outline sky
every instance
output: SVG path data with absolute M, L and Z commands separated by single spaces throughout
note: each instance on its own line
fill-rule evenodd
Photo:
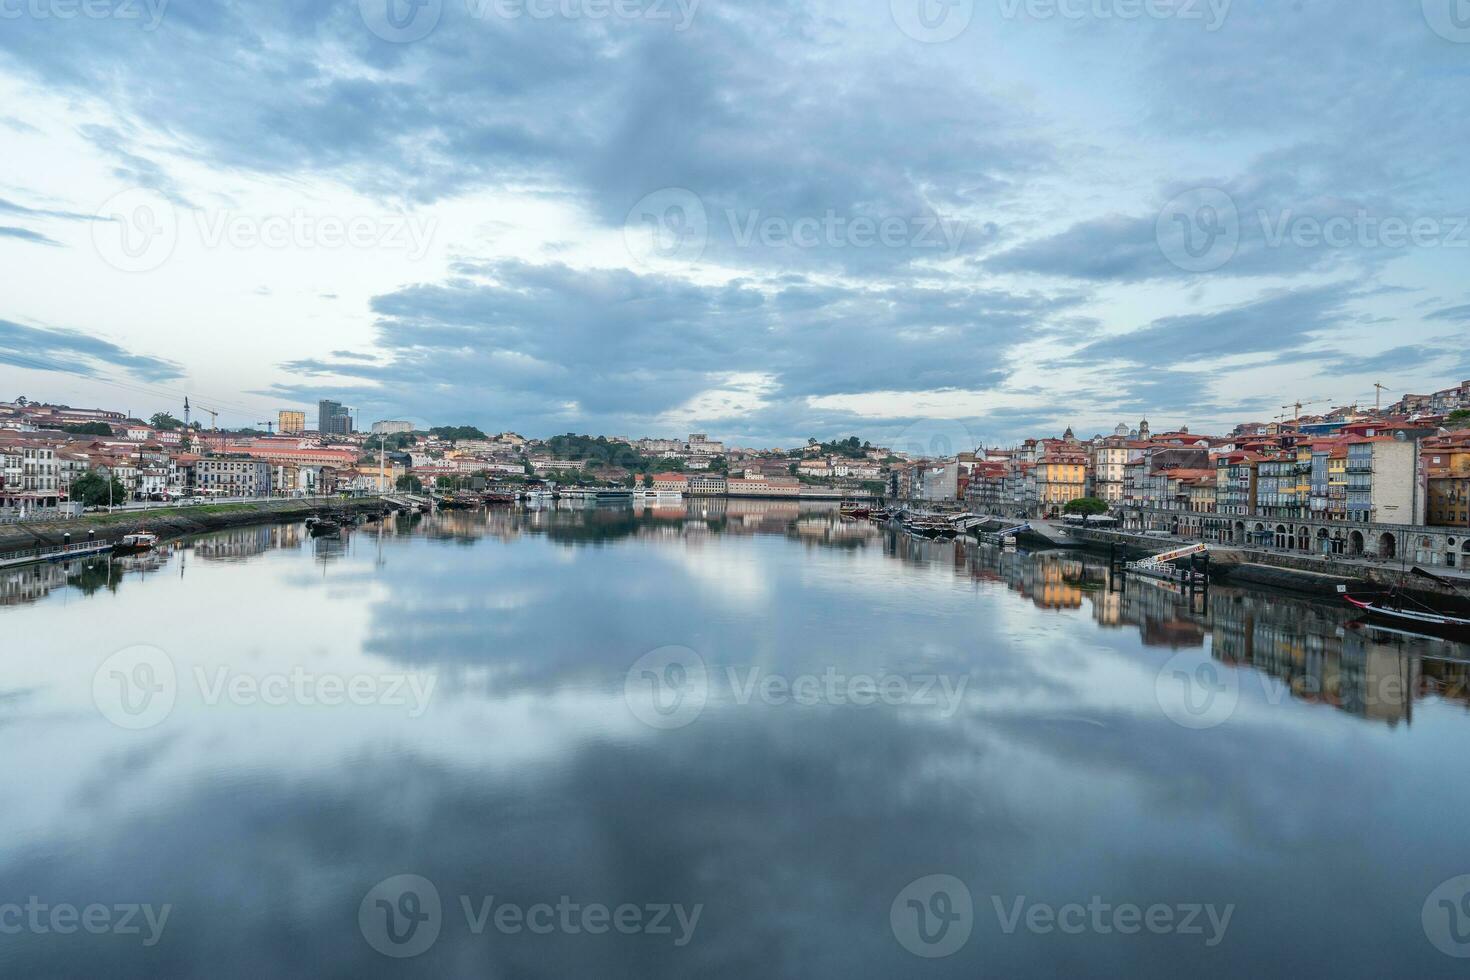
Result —
M 1463 155 L 1470 138 L 1470 3 L 1465 0 L 228 0 L 0 0 L 0 395 L 151 412 L 214 409 L 222 425 L 251 425 L 329 397 L 354 407 L 360 425 L 389 418 L 543 436 L 572 431 L 633 437 L 704 432 L 737 445 L 790 445 L 851 434 L 905 450 L 955 450 L 1040 436 L 1110 432 L 1119 421 L 1208 432 L 1326 407 L 1448 387 L 1470 376 L 1470 189 Z

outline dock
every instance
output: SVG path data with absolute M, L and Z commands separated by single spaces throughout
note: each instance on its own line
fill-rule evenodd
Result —
M 49 546 L 0 555 L 0 569 L 7 569 L 40 563 L 68 561 L 111 552 L 113 548 L 112 543 L 103 541 L 86 541 L 62 546 Z

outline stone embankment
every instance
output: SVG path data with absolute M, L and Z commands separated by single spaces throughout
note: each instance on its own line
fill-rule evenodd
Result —
M 70 520 L 47 522 L 29 522 L 0 525 L 0 555 L 51 545 L 59 546 L 66 543 L 68 533 L 73 544 L 87 540 L 90 531 L 98 541 L 116 541 L 126 534 L 138 531 L 150 531 L 165 539 L 233 527 L 265 523 L 288 523 L 316 515 L 379 512 L 388 505 L 376 498 L 264 501 L 233 504 L 162 507 L 140 511 L 89 514 Z

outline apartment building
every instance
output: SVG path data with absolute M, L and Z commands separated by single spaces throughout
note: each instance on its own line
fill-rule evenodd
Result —
M 272 465 L 267 461 L 244 456 L 202 457 L 195 465 L 197 487 L 204 490 L 222 490 L 226 496 L 262 496 L 272 492 Z
M 1345 471 L 1346 483 L 1346 508 L 1348 520 L 1404 524 L 1416 523 L 1416 503 L 1422 512 L 1422 502 L 1416 502 L 1417 445 L 1414 440 L 1399 439 L 1389 434 L 1348 438 Z

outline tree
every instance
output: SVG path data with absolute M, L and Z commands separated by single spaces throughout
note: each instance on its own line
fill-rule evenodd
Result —
M 120 504 L 128 500 L 129 495 L 122 483 L 114 478 L 110 480 L 95 472 L 89 472 L 73 481 L 70 490 L 70 500 L 81 502 L 86 507 L 106 506 L 110 502 Z M 111 485 L 111 495 L 109 498 L 109 481 Z
M 74 434 L 110 437 L 114 434 L 111 426 L 102 422 L 89 422 L 71 425 L 65 425 L 61 427 L 63 431 Z
M 1446 427 L 1452 429 L 1461 429 L 1470 428 L 1470 410 L 1463 409 L 1451 412 L 1446 419 Z
M 183 425 L 182 421 L 166 412 L 158 412 L 151 416 L 149 421 L 151 426 L 158 429 L 167 430 L 181 429 Z
M 405 492 L 416 493 L 422 492 L 423 488 L 422 482 L 418 477 L 408 474 L 406 474 L 397 478 L 395 485 L 395 489 Z
M 654 485 L 654 479 L 652 474 L 645 474 L 643 477 L 643 487 L 646 489 L 652 489 Z
M 477 427 L 465 425 L 463 426 L 443 426 L 430 429 L 430 434 L 438 438 L 454 442 L 465 441 L 483 441 L 487 439 L 486 434 Z
M 1083 497 L 1068 502 L 1063 509 L 1064 514 L 1070 514 L 1087 516 L 1105 514 L 1110 510 L 1109 506 L 1106 501 L 1097 498 Z

